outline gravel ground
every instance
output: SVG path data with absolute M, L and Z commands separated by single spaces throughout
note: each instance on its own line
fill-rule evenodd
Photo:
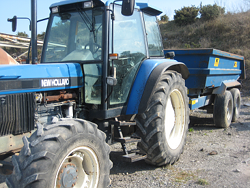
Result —
M 184 151 L 179 160 L 173 166 L 156 167 L 146 164 L 143 160 L 132 164 L 124 162 L 122 162 L 118 155 L 122 151 L 120 145 L 117 144 L 111 147 L 116 152 L 112 152 L 111 156 L 114 166 L 111 170 L 111 178 L 112 182 L 111 187 L 130 188 L 136 187 L 140 188 L 165 187 L 226 187 L 237 188 L 235 187 L 245 188 L 250 187 L 250 107 L 246 106 L 250 101 L 250 97 L 243 97 L 239 121 L 231 124 L 230 128 L 226 129 L 220 128 L 216 128 L 213 123 L 212 115 L 205 114 L 203 111 L 198 112 L 192 112 L 190 118 L 190 128 L 188 133 L 186 145 Z M 136 148 L 135 144 L 129 147 Z
M 119 156 L 122 152 L 121 146 L 117 144 L 111 146 L 112 150 L 111 159 L 113 162 L 113 167 L 111 170 L 111 176 L 112 183 L 110 187 L 118 188 L 132 188 L 136 187 L 140 188 L 169 187 L 228 187 L 237 188 L 235 187 L 245 188 L 250 187 L 250 97 L 243 97 L 239 121 L 231 124 L 229 129 L 216 128 L 213 123 L 212 115 L 205 114 L 203 111 L 196 111 L 191 113 L 190 120 L 190 125 L 186 145 L 184 151 L 179 160 L 175 164 L 171 166 L 155 167 L 147 164 L 143 161 L 132 163 L 123 162 Z M 0 188 L 6 188 L 5 180 L 5 176 L 0 176 Z M 131 144 L 127 147 L 130 149 L 136 148 L 136 144 Z

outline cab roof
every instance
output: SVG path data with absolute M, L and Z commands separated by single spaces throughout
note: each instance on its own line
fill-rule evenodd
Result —
M 148 5 L 148 3 L 141 3 L 137 2 L 135 8 L 136 8 L 144 12 L 153 16 L 157 16 L 161 14 L 163 12 L 157 8 L 155 8 L 151 6 Z M 89 0 L 64 0 L 66 1 L 62 1 L 55 3 L 50 6 L 50 8 L 54 7 L 59 6 L 70 4 L 84 2 L 91 1 Z M 110 0 L 106 1 L 102 0 L 93 0 L 94 2 L 97 1 L 95 2 L 103 3 L 103 5 L 108 6 L 116 0 Z

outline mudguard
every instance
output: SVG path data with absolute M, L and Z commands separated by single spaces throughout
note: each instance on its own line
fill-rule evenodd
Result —
M 33 92 L 37 92 L 55 90 L 68 89 L 79 88 L 84 86 L 82 70 L 80 64 L 76 63 L 56 63 L 52 64 L 48 64 L 26 65 L 4 65 L 0 66 L 0 95 L 20 93 Z
M 163 72 L 167 70 L 174 70 L 182 74 L 183 79 L 187 79 L 189 75 L 189 73 L 188 69 L 185 64 L 175 61 L 177 60 L 165 59 L 146 59 L 142 64 L 135 79 L 132 89 L 129 96 L 127 108 L 126 113 L 126 115 L 138 114 L 143 113 L 146 109 L 148 104 L 147 104 L 152 94 L 152 92 L 158 79 Z

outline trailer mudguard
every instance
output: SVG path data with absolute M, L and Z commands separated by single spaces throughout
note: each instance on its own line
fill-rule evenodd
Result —
M 34 92 L 38 92 L 54 90 L 70 89 L 79 88 L 84 86 L 82 70 L 80 64 L 76 63 L 55 63 L 51 64 L 47 64 L 27 65 L 4 65 L 0 66 L 0 95 L 21 93 Z
M 224 94 L 228 87 L 229 88 L 241 88 L 241 83 L 236 80 L 225 80 L 221 82 L 221 85 L 213 90 L 212 94 Z
M 129 96 L 127 108 L 126 113 L 126 115 L 138 114 L 143 113 L 146 109 L 153 90 L 157 82 L 157 81 L 162 73 L 167 70 L 174 70 L 182 74 L 183 79 L 187 79 L 189 75 L 189 73 L 188 69 L 185 64 L 175 61 L 177 60 L 165 59 L 146 59 L 142 64 L 140 68 L 136 77 Z

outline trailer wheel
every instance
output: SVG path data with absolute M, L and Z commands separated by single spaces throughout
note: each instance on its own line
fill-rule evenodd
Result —
M 36 132 L 29 138 L 23 137 L 24 146 L 18 156 L 13 156 L 12 161 L 14 166 L 14 170 L 12 175 L 6 179 L 8 187 L 16 188 L 17 187 L 22 188 L 26 187 L 33 188 L 61 188 L 76 187 L 82 188 L 89 187 L 94 188 L 107 187 L 110 183 L 109 174 L 112 163 L 109 159 L 109 155 L 110 151 L 109 147 L 105 142 L 105 134 L 96 128 L 98 127 L 93 123 L 77 119 L 73 120 L 62 119 L 62 121 L 45 126 L 46 127 L 40 126 Z
M 235 88 L 234 88 L 229 91 L 231 92 L 233 99 L 233 111 L 232 122 L 236 122 L 238 120 L 240 108 L 241 106 L 241 98 L 239 89 Z
M 178 160 L 180 155 L 183 151 L 186 139 L 187 132 L 189 120 L 189 112 L 187 96 L 187 89 L 185 86 L 185 82 L 181 75 L 174 71 L 167 71 L 161 75 L 148 104 L 149 104 L 146 110 L 143 114 L 137 115 L 136 119 L 138 130 L 137 128 L 137 133 L 141 138 L 141 142 L 138 143 L 138 149 L 142 152 L 147 154 L 147 158 L 146 161 L 147 163 L 159 166 L 167 164 L 172 164 Z
M 225 94 L 220 94 L 216 95 L 214 103 L 214 110 L 213 117 L 215 125 L 218 127 L 226 128 L 230 126 L 232 120 L 233 110 L 233 100 L 232 95 L 230 91 L 225 91 Z

